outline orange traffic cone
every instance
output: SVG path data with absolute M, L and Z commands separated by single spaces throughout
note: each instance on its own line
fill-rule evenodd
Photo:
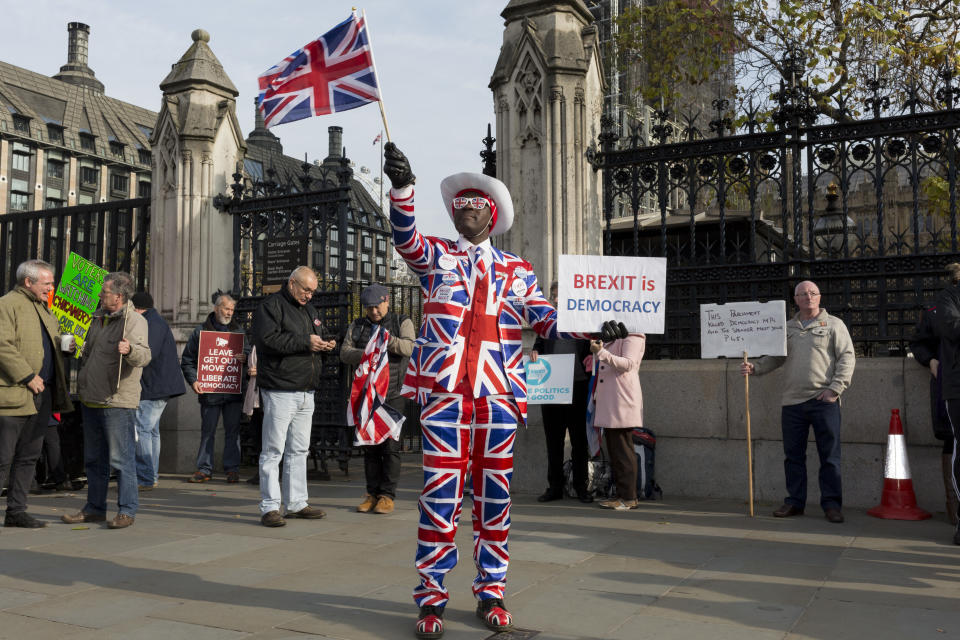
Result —
M 880 505 L 869 510 L 868 514 L 879 518 L 905 520 L 923 520 L 931 517 L 931 514 L 921 509 L 917 505 L 908 462 L 904 435 L 898 409 L 893 409 L 890 421 L 883 490 Z

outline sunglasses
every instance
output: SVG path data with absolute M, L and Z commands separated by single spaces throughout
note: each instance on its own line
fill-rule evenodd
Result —
M 455 210 L 460 210 L 468 207 L 473 209 L 480 210 L 491 204 L 488 199 L 481 197 L 474 197 L 470 198 L 466 197 L 457 197 L 452 200 L 452 205 Z

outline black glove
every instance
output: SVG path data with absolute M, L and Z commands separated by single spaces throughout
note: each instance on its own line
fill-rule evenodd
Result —
M 415 183 L 415 176 L 412 172 L 409 161 L 403 153 L 398 149 L 394 143 L 388 142 L 384 147 L 384 163 L 383 170 L 389 179 L 394 189 L 401 189 Z
M 618 339 L 626 338 L 629 334 L 625 326 L 622 322 L 611 321 L 607 321 L 601 326 L 600 337 L 603 342 L 612 342 Z

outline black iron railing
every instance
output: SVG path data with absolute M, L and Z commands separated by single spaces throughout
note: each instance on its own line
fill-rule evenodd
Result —
M 729 135 L 734 116 L 725 100 L 715 100 L 716 117 L 707 135 L 693 126 L 694 119 L 657 111 L 653 126 L 638 124 L 622 132 L 605 118 L 597 149 L 587 154 L 595 169 L 602 170 L 605 255 L 664 256 L 668 260 L 666 334 L 651 337 L 648 353 L 654 357 L 699 357 L 699 304 L 792 298 L 793 286 L 804 277 L 815 280 L 822 290 L 824 307 L 846 320 L 860 355 L 901 354 L 922 309 L 941 286 L 945 264 L 960 260 L 957 220 L 958 138 L 960 134 L 960 110 L 953 107 L 953 77 L 944 75 L 941 102 L 924 112 L 914 95 L 898 113 L 885 113 L 889 106 L 877 85 L 867 107 L 873 118 L 833 124 L 811 123 L 813 115 L 798 111 L 787 92 L 765 126 L 755 111 L 743 114 L 738 135 Z

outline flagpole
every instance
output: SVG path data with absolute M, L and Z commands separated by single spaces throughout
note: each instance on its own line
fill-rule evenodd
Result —
M 378 102 L 388 142 L 391 141 L 391 138 L 385 110 L 381 83 L 380 83 L 373 50 L 371 32 L 365 14 L 365 10 L 360 11 L 367 31 L 368 42 L 370 50 L 370 55 L 375 77 L 377 80 L 378 91 L 380 95 Z
M 383 212 L 383 160 L 382 162 L 383 154 L 383 133 L 381 130 L 381 135 L 379 136 L 380 146 L 380 155 L 381 161 L 379 162 L 380 170 L 380 181 L 379 185 L 380 189 L 380 196 L 379 205 L 381 213 Z

